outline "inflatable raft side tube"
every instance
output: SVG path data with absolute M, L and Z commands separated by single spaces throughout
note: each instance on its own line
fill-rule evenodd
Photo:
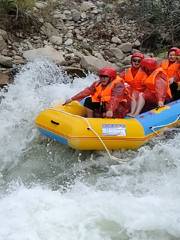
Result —
M 42 128 L 38 128 L 39 132 L 43 135 L 52 139 L 61 143 L 62 144 L 67 145 L 68 143 L 68 141 L 64 138 L 63 137 L 56 134 L 52 132 L 46 130 Z

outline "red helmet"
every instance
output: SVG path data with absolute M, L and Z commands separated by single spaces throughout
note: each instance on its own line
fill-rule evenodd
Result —
M 131 59 L 135 58 L 135 57 L 139 58 L 144 59 L 144 54 L 139 52 L 135 52 L 137 53 L 133 53 L 131 57 Z
M 176 56 L 180 56 L 180 49 L 177 49 L 176 52 Z
M 111 80 L 115 79 L 117 74 L 117 73 L 116 69 L 115 69 L 111 67 L 105 67 L 99 70 L 99 76 L 108 76 L 110 79 Z
M 151 71 L 154 71 L 158 66 L 157 60 L 154 58 L 146 58 L 142 60 L 141 65 L 143 67 Z
M 177 47 L 173 47 L 169 49 L 168 54 L 168 56 L 170 52 L 175 51 L 175 52 L 179 49 Z

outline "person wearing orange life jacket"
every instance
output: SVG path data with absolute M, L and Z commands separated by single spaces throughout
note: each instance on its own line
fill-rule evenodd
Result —
M 128 112 L 128 116 L 130 116 L 134 114 L 135 113 L 140 92 L 143 92 L 145 89 L 143 83 L 146 78 L 147 78 L 147 74 L 143 71 L 141 67 L 141 63 L 144 58 L 144 54 L 137 52 L 138 53 L 134 53 L 131 58 L 131 67 L 120 73 L 120 75 L 124 80 L 124 81 L 130 85 L 131 89 L 131 97 L 132 95 L 131 104 L 131 110 L 129 114 Z
M 123 79 L 118 76 L 117 73 L 115 69 L 110 67 L 105 67 L 99 70 L 99 80 L 95 81 L 91 86 L 86 88 L 79 93 L 74 96 L 70 99 L 66 100 L 65 104 L 67 104 L 74 100 L 78 100 L 79 101 L 86 97 L 87 97 L 85 100 L 84 105 L 87 109 L 87 117 L 92 117 L 96 114 L 94 113 L 99 113 L 101 117 L 106 117 L 110 118 L 115 117 L 122 118 L 129 112 L 130 106 L 130 97 L 126 88 L 124 84 Z
M 178 68 L 176 74 L 176 83 L 177 81 L 180 85 L 180 50 L 179 48 L 176 52 L 176 61 L 178 65 Z
M 180 49 L 177 49 L 176 52 L 176 63 L 178 64 L 178 68 L 177 69 L 175 78 L 173 83 L 170 85 L 172 94 L 173 100 L 177 100 L 180 99 Z
M 173 47 L 169 49 L 168 54 L 168 59 L 163 60 L 160 65 L 166 73 L 168 78 L 169 84 L 172 84 L 174 80 L 175 76 L 178 66 L 178 65 L 176 61 L 176 52 L 178 49 L 177 47 Z
M 134 115 L 135 116 L 139 114 L 143 108 L 145 104 L 145 103 L 152 106 L 150 107 L 156 107 L 156 106 L 160 107 L 164 106 L 165 100 L 169 100 L 171 98 L 171 94 L 167 78 L 167 75 L 165 71 L 160 67 L 158 67 L 157 61 L 153 58 L 146 58 L 142 61 L 141 65 L 144 71 L 147 73 L 148 77 L 144 82 L 144 84 L 146 88 L 144 92 L 140 94 L 138 104 L 137 102 L 137 107 L 136 111 Z

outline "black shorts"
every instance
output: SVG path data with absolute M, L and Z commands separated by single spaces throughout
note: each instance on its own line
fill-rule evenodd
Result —
M 178 89 L 178 84 L 175 82 L 173 82 L 170 86 L 171 91 L 173 99 L 173 100 L 177 100 L 180 99 L 180 91 L 176 89 Z
M 92 102 L 92 98 L 90 97 L 88 97 L 85 99 L 84 106 L 94 111 L 95 110 L 96 110 L 100 111 L 101 109 L 101 104 L 98 102 Z

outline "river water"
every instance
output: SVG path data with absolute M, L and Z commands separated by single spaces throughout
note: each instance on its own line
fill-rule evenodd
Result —
M 0 240 L 180 240 L 180 135 L 178 130 L 168 132 L 165 136 L 159 137 L 137 151 L 113 152 L 114 156 L 128 160 L 123 164 L 109 160 L 105 152 L 84 152 L 76 151 L 40 136 L 34 124 L 35 117 L 41 110 L 53 104 L 62 102 L 86 86 L 90 85 L 95 77 L 89 74 L 85 79 L 76 78 L 72 84 L 69 77 L 54 65 L 43 60 L 39 60 L 28 64 L 16 75 L 14 84 L 0 93 L 1 97 L 0 112 Z

